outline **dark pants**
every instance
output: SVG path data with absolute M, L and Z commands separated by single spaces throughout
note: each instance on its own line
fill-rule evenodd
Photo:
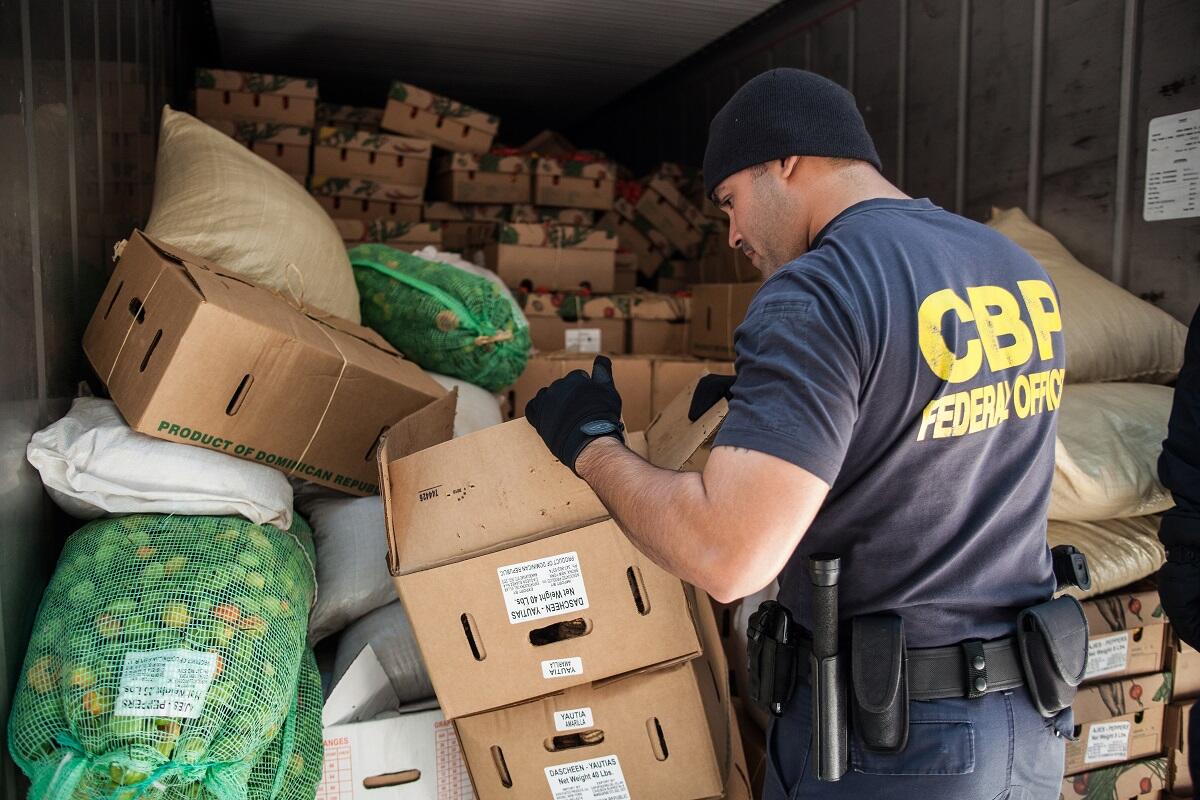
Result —
M 1072 722 L 1069 710 L 1048 721 L 1035 710 L 1025 688 L 991 694 L 977 700 L 957 699 L 911 702 L 908 747 L 897 756 L 866 752 L 852 731 L 850 741 L 850 771 L 837 783 L 820 783 L 809 765 L 810 731 L 810 699 L 807 685 L 798 686 L 786 715 L 774 721 L 768 733 L 768 770 L 763 800 L 854 798 L 860 800 L 1058 800 L 1064 768 L 1065 735 L 1071 734 Z

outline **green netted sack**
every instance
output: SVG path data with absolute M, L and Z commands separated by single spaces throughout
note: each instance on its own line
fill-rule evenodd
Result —
M 321 710 L 323 697 L 320 675 L 316 661 L 311 649 L 306 649 L 300 668 L 296 696 L 294 736 L 288 737 L 286 727 L 271 743 L 252 769 L 248 785 L 248 800 L 312 800 L 322 776 L 324 748 Z
M 377 331 L 404 355 L 425 369 L 464 380 L 494 392 L 514 383 L 524 369 L 530 347 L 529 330 L 515 318 L 512 303 L 493 282 L 447 264 L 427 260 L 381 244 L 362 244 L 348 250 L 360 294 L 363 324 Z
M 316 593 L 311 532 L 299 515 L 288 532 L 234 517 L 136 515 L 89 523 L 68 539 L 39 609 L 9 719 L 9 751 L 32 782 L 31 798 L 69 800 L 207 797 L 223 800 L 246 799 L 253 766 L 281 733 L 294 739 L 297 728 L 297 682 L 305 644 L 308 614 Z M 276 765 L 285 771 L 291 758 Z

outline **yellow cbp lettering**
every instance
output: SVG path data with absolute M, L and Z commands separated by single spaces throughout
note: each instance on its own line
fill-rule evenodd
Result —
M 1040 280 L 1022 280 L 1017 282 L 1029 315 L 1037 341 L 1039 358 L 1043 360 L 1051 360 L 1054 355 L 1051 333 L 1062 331 L 1061 315 L 1057 299 L 1053 289 L 1047 282 Z
M 968 340 L 966 352 L 961 358 L 948 347 L 942 332 L 942 321 L 947 312 L 953 312 L 961 322 L 970 322 L 975 320 L 971 307 L 950 289 L 943 289 L 929 295 L 922 302 L 918 311 L 918 339 L 920 349 L 929 367 L 938 377 L 951 383 L 960 383 L 971 379 L 978 371 L 982 363 L 983 352 L 979 341 L 973 338 Z
M 997 286 L 978 286 L 966 288 L 971 308 L 976 321 L 980 339 L 991 371 L 997 372 L 1026 363 L 1032 354 L 1033 340 L 1028 327 L 1021 319 L 1020 308 L 1014 296 L 1006 290 Z M 1012 336 L 1013 342 L 1002 346 L 1000 338 L 1005 336 Z

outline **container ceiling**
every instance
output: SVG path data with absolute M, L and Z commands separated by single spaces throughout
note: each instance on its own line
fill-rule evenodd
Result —
M 318 78 L 323 99 L 379 107 L 393 77 L 462 101 L 502 117 L 500 141 L 516 144 L 543 127 L 563 129 L 771 7 L 775 0 L 476 0 L 220 0 L 211 0 L 224 67 Z

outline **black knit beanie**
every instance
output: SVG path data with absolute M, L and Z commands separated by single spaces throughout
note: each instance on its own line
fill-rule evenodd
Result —
M 852 95 L 838 84 L 811 72 L 793 68 L 776 68 L 760 74 L 742 85 L 711 121 L 703 166 L 706 195 L 711 198 L 716 187 L 729 176 L 748 167 L 793 155 L 849 158 L 865 161 L 880 169 L 879 157 Z

